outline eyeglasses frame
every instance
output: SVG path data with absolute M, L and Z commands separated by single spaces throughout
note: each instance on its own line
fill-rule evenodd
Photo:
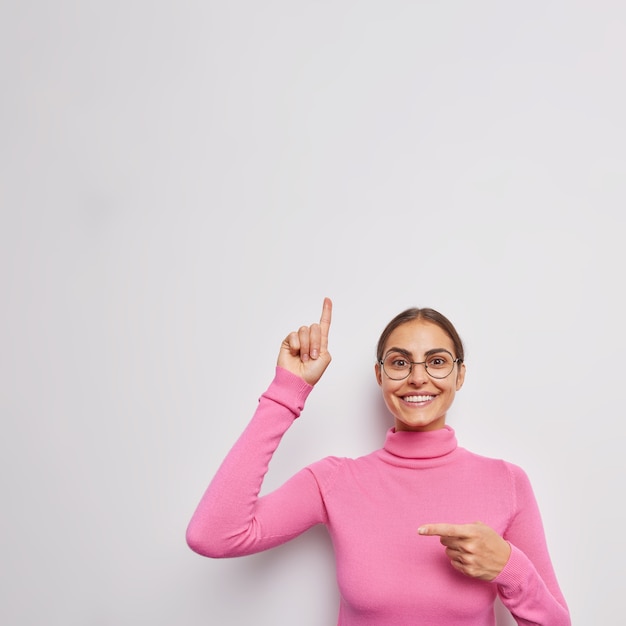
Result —
M 413 366 L 416 365 L 424 365 L 425 372 L 432 378 L 438 380 L 442 380 L 448 377 L 454 369 L 454 364 L 461 363 L 464 361 L 458 357 L 453 359 L 452 363 L 452 367 L 448 373 L 444 376 L 438 377 L 433 375 L 428 369 L 427 361 L 421 362 L 415 362 L 408 360 L 407 355 L 403 355 L 406 357 L 410 367 L 407 374 L 401 378 L 392 378 L 387 372 L 384 366 L 384 362 L 389 354 L 395 352 L 392 350 L 386 354 L 384 358 L 378 361 L 378 362 L 386 376 L 391 380 L 397 381 L 404 380 L 412 374 Z M 445 349 L 441 349 L 436 351 L 434 354 L 441 352 L 446 352 L 452 357 L 452 353 Z

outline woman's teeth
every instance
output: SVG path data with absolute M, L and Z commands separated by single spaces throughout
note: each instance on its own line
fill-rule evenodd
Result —
M 414 395 L 412 396 L 406 396 L 405 395 L 404 400 L 408 402 L 412 402 L 416 403 L 429 401 L 433 399 L 435 397 L 431 395 Z

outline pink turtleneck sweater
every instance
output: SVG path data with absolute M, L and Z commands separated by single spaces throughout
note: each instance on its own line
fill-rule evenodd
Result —
M 265 550 L 290 540 L 316 524 L 326 524 L 336 552 L 337 578 L 341 597 L 338 621 L 339 626 L 495 626 L 494 603 L 497 594 L 521 626 L 570 626 L 570 617 L 549 557 L 540 515 L 528 478 L 520 468 L 504 461 L 478 456 L 458 446 L 454 431 L 450 427 L 428 432 L 399 432 L 389 429 L 383 449 L 356 459 L 328 457 L 302 470 L 272 493 L 258 497 L 272 456 L 286 430 L 300 414 L 311 388 L 305 381 L 278 367 L 275 378 L 262 397 L 251 422 L 228 454 L 200 502 L 187 528 L 187 542 L 194 551 L 213 558 L 241 556 Z M 466 577 L 451 566 L 437 537 L 417 535 L 420 524 L 443 522 L 461 524 L 480 520 L 493 528 L 513 546 L 507 565 L 492 583 Z

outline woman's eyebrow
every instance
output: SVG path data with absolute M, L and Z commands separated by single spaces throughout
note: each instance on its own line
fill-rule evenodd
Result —
M 402 354 L 408 357 L 412 357 L 412 353 L 408 350 L 393 346 L 395 347 L 391 347 L 386 351 L 385 355 L 387 355 L 393 352 L 397 352 Z
M 426 357 L 439 353 L 444 352 L 451 355 L 453 354 L 448 350 L 443 348 L 436 348 L 434 349 L 428 350 L 425 354 Z
M 386 354 L 393 352 L 397 352 L 402 354 L 408 357 L 413 358 L 413 353 L 406 349 L 398 347 L 390 347 Z M 434 348 L 424 352 L 426 358 L 434 354 L 444 352 L 448 354 L 452 354 L 448 349 L 442 348 Z

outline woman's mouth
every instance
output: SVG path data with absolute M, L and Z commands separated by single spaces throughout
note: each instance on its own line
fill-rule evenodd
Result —
M 431 401 L 436 397 L 433 395 L 411 395 L 402 397 L 403 401 L 413 404 L 418 404 L 427 402 Z

